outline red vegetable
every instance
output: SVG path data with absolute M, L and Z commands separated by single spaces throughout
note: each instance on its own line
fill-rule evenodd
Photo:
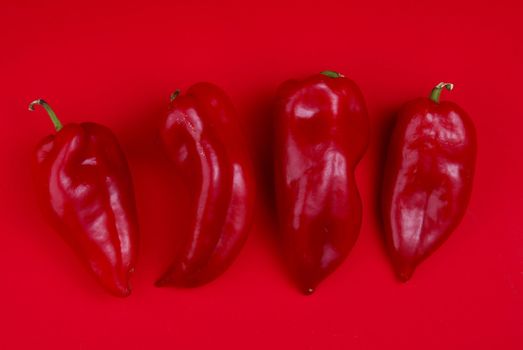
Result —
M 199 83 L 191 87 L 184 96 L 178 96 L 179 90 L 172 95 L 170 111 L 164 121 L 161 133 L 166 150 L 183 177 L 190 192 L 194 194 L 191 205 L 192 219 L 191 231 L 186 234 L 171 266 L 157 283 L 158 286 L 168 285 L 186 287 L 196 286 L 209 282 L 225 271 L 238 254 L 247 237 L 253 213 L 254 199 L 254 185 L 251 164 L 232 103 L 223 91 L 214 85 L 207 83 Z
M 345 259 L 355 242 L 360 229 L 362 212 L 361 201 L 354 178 L 354 170 L 366 150 L 369 136 L 369 122 L 363 96 L 354 82 L 335 72 L 326 71 L 302 81 L 288 81 L 280 87 L 277 99 L 276 146 L 275 150 L 276 170 L 275 177 L 285 256 L 300 288 L 306 294 L 312 293 L 320 281 L 333 271 Z
M 456 103 L 438 101 L 443 87 L 452 90 L 452 84 L 439 83 L 433 90 L 430 98 L 420 98 L 409 103 L 400 111 L 390 144 L 383 188 L 382 209 L 387 245 L 398 277 L 404 281 L 409 279 L 417 265 L 443 243 L 458 224 L 464 215 L 471 193 L 476 153 L 476 134 L 472 121 Z
M 129 277 L 134 269 L 138 232 L 138 228 L 131 175 L 124 155 L 115 137 L 108 128 L 94 123 L 68 124 L 63 127 L 48 104 L 42 100 L 36 100 L 30 104 L 29 109 L 34 111 L 34 105 L 38 104 L 46 109 L 54 124 L 57 133 L 42 140 L 36 152 L 36 178 L 39 195 L 43 208 L 54 226 L 64 238 L 76 251 L 104 287 L 117 296 L 126 296 L 130 294 Z

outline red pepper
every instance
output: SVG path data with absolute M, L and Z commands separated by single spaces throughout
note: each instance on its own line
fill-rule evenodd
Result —
M 456 227 L 464 215 L 471 193 L 476 153 L 476 135 L 473 123 L 464 111 L 455 103 L 439 101 L 442 88 L 452 90 L 453 84 L 440 83 L 433 89 L 430 98 L 419 98 L 405 105 L 400 112 L 392 136 L 389 148 L 382 197 L 382 212 L 385 229 L 386 242 L 398 277 L 404 281 L 409 279 L 417 265 L 443 243 Z
M 300 289 L 306 294 L 312 293 L 320 281 L 333 271 L 346 257 L 357 239 L 361 225 L 362 205 L 355 181 L 354 170 L 367 148 L 369 136 L 369 121 L 363 96 L 355 83 L 338 73 L 327 71 L 302 81 L 288 81 L 280 87 L 277 99 L 276 122 L 275 175 L 280 222 L 282 228 L 284 253 Z
M 193 196 L 191 204 L 191 230 L 183 237 L 181 247 L 169 269 L 157 283 L 158 286 L 166 286 L 192 287 L 207 283 L 223 273 L 238 254 L 247 237 L 253 214 L 254 200 L 254 185 L 250 159 L 239 127 L 236 113 L 228 96 L 218 87 L 209 83 L 198 83 L 189 88 L 185 96 L 179 96 L 179 89 L 171 96 L 171 107 L 164 121 L 161 131 L 164 146 Z
M 37 148 L 35 170 L 38 193 L 45 212 L 53 225 L 63 237 L 76 251 L 102 285 L 113 294 L 121 297 L 130 295 L 129 278 L 134 269 L 138 234 L 138 227 L 131 175 L 124 155 L 115 137 L 108 128 L 94 123 L 87 123 L 62 125 L 49 105 L 42 100 L 36 100 L 30 104 L 29 108 L 32 112 L 36 103 L 46 109 L 54 124 L 57 133 L 44 138 Z

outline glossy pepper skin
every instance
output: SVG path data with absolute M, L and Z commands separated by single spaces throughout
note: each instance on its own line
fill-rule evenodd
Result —
M 382 197 L 382 212 L 387 246 L 399 280 L 406 281 L 411 277 L 417 265 L 442 244 L 456 227 L 464 215 L 471 193 L 476 154 L 476 135 L 474 125 L 464 110 L 454 103 L 439 100 L 442 89 L 452 90 L 453 84 L 440 83 L 433 90 L 430 98 L 419 98 L 405 105 L 399 113 L 388 150 Z
M 133 188 L 131 176 L 126 159 L 113 133 L 106 127 L 93 123 L 68 124 L 63 127 L 52 110 L 43 100 L 36 100 L 29 106 L 32 111 L 36 104 L 43 106 L 48 112 L 55 125 L 57 133 L 44 138 L 37 148 L 35 160 L 35 176 L 39 198 L 45 212 L 55 228 L 86 264 L 102 286 L 116 296 L 124 297 L 130 294 L 129 278 L 134 269 L 138 236 L 138 227 Z
M 344 260 L 353 246 L 359 233 L 362 215 L 362 206 L 354 175 L 355 168 L 366 150 L 369 139 L 369 124 L 366 106 L 361 92 L 354 82 L 338 73 L 327 71 L 302 81 L 291 80 L 283 84 L 278 91 L 276 107 L 275 179 L 284 254 L 300 290 L 306 294 L 312 293 L 320 282 Z
M 209 83 L 198 83 L 189 88 L 183 97 L 177 90 L 171 98 L 171 106 L 161 129 L 161 135 L 166 150 L 193 195 L 191 204 L 191 230 L 185 233 L 180 247 L 169 269 L 157 283 L 158 286 L 194 287 L 207 283 L 223 273 L 236 257 L 247 238 L 253 215 L 255 191 L 251 163 L 238 122 L 236 112 L 228 96 L 218 87 Z

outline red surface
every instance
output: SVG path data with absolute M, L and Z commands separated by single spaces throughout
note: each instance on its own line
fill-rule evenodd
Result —
M 2 108 L 0 194 L 1 244 L 0 349 L 43 348 L 163 348 L 414 349 L 521 349 L 523 338 L 523 236 L 519 220 L 523 206 L 523 164 L 521 160 L 523 116 L 521 93 L 523 46 L 520 1 L 338 1 L 259 2 L 171 2 L 167 5 L 131 2 L 91 4 L 10 1 L 0 4 L 0 67 Z M 372 124 L 371 146 L 356 172 L 363 199 L 363 226 L 359 239 L 345 263 L 309 297 L 302 296 L 289 281 L 276 246 L 274 213 L 268 183 L 269 107 L 277 86 L 290 77 L 300 78 L 325 69 L 338 70 L 356 80 L 366 97 Z M 241 115 L 257 168 L 260 195 L 255 225 L 247 244 L 233 266 L 214 283 L 194 290 L 158 289 L 152 284 L 170 262 L 179 222 L 186 217 L 183 188 L 161 150 L 157 130 L 171 91 L 205 79 L 221 85 L 231 96 Z M 46 97 L 64 122 L 92 120 L 113 128 L 128 156 L 135 180 L 142 235 L 133 293 L 128 299 L 116 299 L 101 289 L 58 235 L 47 225 L 37 207 L 31 180 L 30 161 L 35 144 L 53 129 L 44 112 L 27 113 L 27 104 L 36 97 Z M 382 170 L 384 143 L 393 114 L 405 101 L 428 93 L 435 83 L 448 80 L 456 83 L 456 89 L 442 97 L 460 103 L 477 125 L 479 148 L 475 182 L 470 207 L 456 233 L 421 266 L 408 284 L 397 283 L 383 247 L 377 212 L 377 181 Z

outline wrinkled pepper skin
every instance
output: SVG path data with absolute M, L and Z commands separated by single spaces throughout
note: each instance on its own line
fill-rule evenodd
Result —
M 302 81 L 291 80 L 282 85 L 277 93 L 275 132 L 275 180 L 284 255 L 300 290 L 305 294 L 311 294 L 320 282 L 343 262 L 356 241 L 361 226 L 362 206 L 354 175 L 355 168 L 366 150 L 369 140 L 369 120 L 363 96 L 356 84 L 338 73 L 327 71 Z
M 452 89 L 452 84 L 441 83 L 434 88 L 430 98 L 419 98 L 405 105 L 400 111 L 392 134 L 385 171 L 382 198 L 382 212 L 385 231 L 386 244 L 398 278 L 406 282 L 412 275 L 417 265 L 441 245 L 456 227 L 464 215 L 471 194 L 476 155 L 476 135 L 474 125 L 464 110 L 454 103 L 439 100 L 442 88 Z
M 138 237 L 138 226 L 132 180 L 126 159 L 113 133 L 106 127 L 93 123 L 58 125 L 58 132 L 45 138 L 38 146 L 35 159 L 35 177 L 40 201 L 49 219 L 61 235 L 74 249 L 98 280 L 100 284 L 113 294 L 122 297 L 130 295 L 129 277 L 134 270 Z M 40 100 L 34 103 L 46 103 Z
M 237 256 L 248 235 L 253 215 L 255 190 L 251 161 L 238 122 L 236 112 L 228 96 L 218 87 L 209 83 L 198 83 L 189 88 L 184 96 L 180 96 L 178 90 L 171 98 L 171 106 L 161 129 L 161 135 L 166 150 L 193 196 L 190 205 L 192 215 L 191 219 L 190 231 L 182 234 L 181 244 L 169 269 L 157 282 L 157 286 L 196 287 L 209 282 L 222 274 Z

